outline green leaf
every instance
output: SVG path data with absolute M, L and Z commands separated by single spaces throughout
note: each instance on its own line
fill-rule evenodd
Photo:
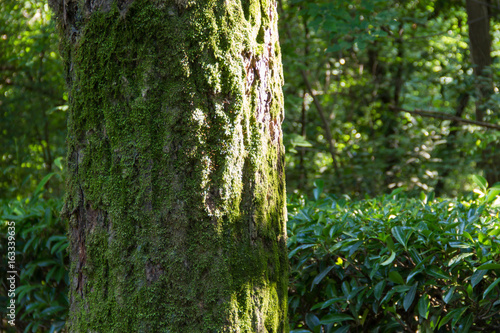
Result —
M 393 282 L 397 284 L 405 285 L 403 284 L 405 284 L 403 279 L 399 272 L 398 272 L 395 270 L 394 270 L 389 273 L 389 279 Z
M 390 251 L 392 252 L 390 257 L 379 265 L 386 266 L 390 264 L 394 261 L 396 254 L 396 252 Z
M 67 240 L 63 240 L 55 244 L 51 249 L 50 253 L 53 254 L 56 252 L 56 253 L 61 252 L 66 248 L 69 244 Z
M 352 289 L 348 296 L 347 297 L 348 302 L 349 300 L 354 299 L 355 296 L 360 292 L 366 288 L 368 286 L 365 285 L 365 286 L 356 287 L 352 288 Z
M 458 308 L 457 315 L 456 313 L 452 321 L 452 326 L 453 328 L 460 319 L 469 307 L 470 306 L 465 306 L 467 307 L 463 307 L 459 309 Z
M 340 322 L 345 321 L 353 320 L 355 319 L 351 316 L 346 314 L 329 314 L 321 319 L 320 323 L 323 324 L 328 324 Z
M 322 279 L 332 270 L 334 266 L 329 266 L 326 268 L 316 276 L 312 283 L 311 288 L 311 292 L 315 285 L 316 285 L 321 282 Z
M 341 302 L 345 302 L 346 300 L 346 298 L 344 297 L 337 297 L 328 300 L 322 304 L 321 309 L 324 309 L 336 303 Z
M 487 203 L 489 203 L 495 200 L 500 193 L 500 188 L 491 188 L 490 190 L 489 188 L 485 201 Z
M 64 266 L 60 266 L 57 272 L 54 277 L 55 280 L 59 283 L 64 276 L 65 275 L 67 275 L 67 272 L 65 267 Z
M 472 297 L 473 293 L 473 288 L 471 284 L 467 284 L 466 289 L 467 294 L 469 298 L 472 298 L 473 296 Z
M 438 267 L 432 267 L 426 270 L 426 272 L 430 275 L 434 277 L 448 280 L 452 278 L 449 275 L 445 274 L 445 272 Z
M 49 316 L 55 313 L 66 310 L 67 308 L 63 306 L 53 306 L 43 310 L 40 314 L 42 315 Z
M 455 287 L 453 286 L 452 286 L 445 295 L 443 299 L 443 301 L 447 304 L 449 303 L 452 298 L 454 294 Z
M 473 253 L 464 253 L 459 255 L 458 255 L 452 258 L 448 263 L 448 267 L 450 267 L 466 258 L 473 255 Z
M 320 325 L 320 322 L 317 316 L 311 313 L 307 313 L 309 314 L 306 314 L 305 319 L 307 326 L 313 331 L 316 326 Z
M 380 300 L 381 297 L 386 284 L 386 281 L 384 280 L 382 280 L 376 284 L 374 288 L 374 295 L 377 300 Z
M 492 230 L 488 232 L 488 236 L 497 237 L 500 233 L 500 228 L 496 228 L 496 226 L 494 230 L 493 228 Z
M 349 252 L 348 255 L 349 257 L 353 255 L 359 248 L 363 243 L 363 241 L 359 241 L 348 247 Z
M 47 274 L 45 277 L 45 280 L 47 283 L 55 272 L 58 267 L 56 266 L 54 266 Z
M 412 304 L 414 300 L 416 293 L 418 285 L 418 281 L 417 283 L 415 283 L 407 293 L 405 296 L 403 303 L 403 306 L 406 312 L 409 308 Z
M 471 283 L 472 287 L 475 287 L 483 278 L 487 271 L 488 270 L 480 270 L 478 269 L 472 274 L 471 279 Z
M 49 238 L 47 242 L 47 247 L 49 247 L 48 244 L 49 244 L 54 241 L 65 240 L 67 240 L 67 236 L 65 235 L 54 235 Z
M 343 292 L 346 297 L 348 297 L 351 291 L 351 289 L 349 283 L 346 281 L 343 282 L 341 287 Z
M 500 284 L 500 278 L 496 279 L 493 283 L 491 283 L 488 287 L 484 292 L 483 295 L 483 299 L 485 299 L 488 294 L 494 289 L 496 285 L 498 285 L 499 282 Z
M 421 190 L 419 197 L 421 201 L 425 204 L 427 203 L 427 198 L 426 194 L 422 191 Z
M 291 258 L 299 251 L 303 249 L 309 248 L 314 246 L 317 244 L 304 244 L 297 247 L 291 251 L 290 251 L 288 255 L 290 259 Z
M 477 268 L 479 270 L 483 270 L 496 269 L 500 269 L 500 264 L 487 263 L 482 265 Z
M 392 191 L 390 195 L 389 196 L 389 197 L 393 197 L 397 195 L 403 191 L 404 191 L 404 187 L 399 187 L 401 188 L 398 188 Z
M 29 239 L 27 243 L 25 245 L 23 249 L 23 252 L 26 252 L 29 248 L 29 247 L 34 240 L 36 239 L 34 235 L 33 237 Z
M 467 239 L 471 241 L 471 243 L 474 243 L 474 239 L 472 237 L 469 232 L 465 231 L 463 232 L 463 236 L 467 238 Z
M 380 304 L 382 304 L 390 300 L 392 296 L 393 296 L 395 292 L 394 289 L 390 289 L 392 290 L 389 290 L 385 296 L 380 302 Z
M 446 324 L 453 318 L 461 311 L 460 307 L 459 309 L 454 309 L 447 313 L 447 315 L 440 320 L 438 328 L 439 329 Z
M 476 183 L 483 192 L 486 192 L 488 185 L 488 184 L 485 178 L 479 175 L 473 175 L 472 177 L 474 182 Z
M 17 296 L 18 301 L 21 301 L 24 297 L 24 296 L 32 291 L 41 287 L 41 285 L 23 285 L 17 288 L 16 288 L 15 292 Z
M 405 250 L 406 248 L 406 236 L 404 231 L 402 227 L 398 226 L 397 227 L 393 227 L 391 230 L 391 232 L 396 239 L 400 244 L 404 246 Z
M 380 267 L 380 264 L 377 262 L 376 262 L 373 267 L 371 271 L 369 276 L 371 280 L 372 278 L 373 280 L 373 278 L 378 271 Z
M 348 333 L 350 328 L 350 326 L 343 326 L 341 327 L 334 332 L 335 333 Z
M 423 270 L 423 268 L 416 268 L 418 269 L 414 269 L 407 277 L 406 283 L 409 283 L 413 277 L 422 272 Z
M 59 157 L 54 160 L 54 164 L 61 170 L 63 170 L 63 166 L 62 163 L 63 157 Z
M 315 187 L 313 191 L 314 197 L 316 201 L 320 199 L 319 198 L 323 190 L 324 185 L 324 181 L 319 179 L 314 182 Z
M 40 267 L 44 267 L 55 264 L 57 263 L 53 260 L 41 260 L 43 261 L 39 261 L 35 263 Z
M 423 318 L 427 319 L 429 314 L 430 304 L 429 299 L 427 293 L 420 298 L 420 299 L 417 306 L 418 306 L 418 311 L 420 316 Z
M 40 192 L 45 185 L 50 179 L 51 177 L 55 175 L 55 173 L 50 173 L 46 175 L 38 185 L 34 192 L 33 191 L 32 200 L 29 201 L 34 201 L 33 199 L 37 197 Z
M 465 318 L 462 328 L 462 329 L 460 333 L 468 333 L 470 328 L 472 325 L 474 321 L 474 315 L 475 314 L 471 313 Z
M 387 235 L 387 237 L 385 241 L 387 245 L 387 248 L 390 250 L 395 252 L 396 250 L 394 244 L 394 243 L 391 236 L 389 235 Z

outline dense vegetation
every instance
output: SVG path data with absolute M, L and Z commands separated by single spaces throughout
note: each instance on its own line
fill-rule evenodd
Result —
M 289 194 L 290 318 L 293 332 L 365 332 L 368 326 L 373 332 L 464 332 L 475 329 L 490 332 L 500 329 L 500 261 L 498 199 L 500 174 L 498 89 L 500 68 L 495 58 L 500 51 L 499 6 L 495 1 L 360 0 L 279 0 L 280 31 L 285 77 L 286 118 L 283 124 L 287 154 L 287 189 Z M 17 263 L 20 276 L 17 293 L 18 317 L 16 329 L 22 332 L 56 332 L 63 327 L 67 310 L 67 257 L 66 223 L 59 216 L 63 199 L 66 101 L 63 72 L 53 22 L 47 5 L 41 0 L 0 0 L 0 163 L 0 245 L 3 267 L 7 267 L 5 254 L 7 221 L 16 221 Z M 5 319 L 7 281 L 3 268 L 0 275 L 0 311 Z M 8 331 L 8 325 L 2 320 L 0 331 Z M 485 58 L 474 56 L 480 50 Z
M 316 181 L 311 200 L 306 197 L 291 196 L 289 204 L 288 243 L 291 268 L 289 296 L 289 305 L 292 333 L 325 332 L 466 332 L 470 329 L 491 332 L 500 328 L 500 202 L 500 187 L 488 188 L 484 177 L 475 177 L 477 184 L 474 193 L 457 199 L 436 199 L 432 193 L 426 194 L 422 192 L 419 198 L 408 198 L 401 189 L 376 198 L 354 201 L 347 196 L 323 195 L 323 181 Z M 43 199 L 43 184 L 53 175 L 48 175 L 29 198 L 2 202 L 0 233 L 6 235 L 7 221 L 15 221 L 17 226 L 18 268 L 20 272 L 20 285 L 17 290 L 19 310 L 18 330 L 23 332 L 58 331 L 63 327 L 67 312 L 68 264 L 66 229 L 68 225 L 57 216 L 62 203 L 60 199 Z M 0 249 L 5 253 L 6 238 L 2 235 Z M 0 309 L 5 319 L 6 306 Z M 2 265 L 7 266 L 6 260 L 3 256 Z M 4 321 L 1 328 L 7 329 Z
M 470 189 L 470 174 L 481 173 L 492 184 L 498 181 L 498 156 L 494 150 L 499 138 L 498 113 L 498 63 L 491 60 L 498 54 L 499 42 L 498 15 L 500 11 L 497 3 L 487 1 L 361 0 L 318 1 L 295 0 L 281 2 L 281 35 L 285 73 L 286 119 L 284 123 L 288 155 L 287 173 L 289 193 L 302 189 L 309 189 L 318 176 L 331 184 L 332 191 L 357 197 L 366 195 L 374 196 L 405 185 L 415 195 L 421 190 L 433 190 L 440 196 L 456 196 Z M 491 40 L 475 35 L 470 39 L 469 21 L 485 23 L 490 29 Z M 490 57 L 488 66 L 471 57 L 470 41 L 484 40 L 477 48 Z M 481 7 L 482 15 L 469 20 L 465 2 Z M 476 126 L 463 121 L 480 120 L 494 127 Z M 482 69 L 480 76 L 475 69 Z
M 500 250 L 499 187 L 487 189 L 484 178 L 478 177 L 477 194 L 453 200 L 435 199 L 432 194 L 421 193 L 420 198 L 407 198 L 399 188 L 388 195 L 354 202 L 349 197 L 321 196 L 322 182 L 317 181 L 313 200 L 293 199 L 289 207 L 291 215 L 288 225 L 289 244 L 291 267 L 290 306 L 291 322 L 297 324 L 292 332 L 434 332 L 466 332 L 470 330 L 492 332 L 499 329 L 500 319 Z
M 3 254 L 7 252 L 7 221 L 14 221 L 16 226 L 16 262 L 19 279 L 16 291 L 17 301 L 17 314 L 16 329 L 21 332 L 59 332 L 64 326 L 69 303 L 67 298 L 69 281 L 68 280 L 69 258 L 66 250 L 68 243 L 66 235 L 67 231 L 67 221 L 63 221 L 59 216 L 62 205 L 62 198 L 43 199 L 44 190 L 42 185 L 55 174 L 49 174 L 30 197 L 0 202 L 1 225 L 0 229 L 2 233 L 0 248 L 2 252 L 2 267 L 7 267 L 7 258 Z M 2 318 L 7 318 L 7 297 L 3 290 L 7 290 L 6 283 L 6 270 L 2 270 L 1 278 L 3 288 L 0 300 L 2 304 L 0 311 Z M 3 332 L 10 326 L 6 322 L 2 322 L 0 328 Z

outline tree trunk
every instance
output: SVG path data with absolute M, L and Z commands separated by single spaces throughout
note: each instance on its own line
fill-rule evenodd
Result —
M 69 91 L 67 194 L 64 211 L 70 219 L 71 260 L 69 332 L 287 332 L 287 262 L 285 224 L 284 152 L 281 128 L 283 118 L 282 73 L 275 2 L 271 0 L 158 0 L 154 1 L 138 0 L 50 0 L 58 18 Z
M 489 108 L 498 114 L 498 107 L 494 105 L 489 101 L 494 92 L 490 66 L 492 65 L 491 48 L 490 23 L 488 9 L 486 1 L 472 0 L 466 0 L 466 9 L 468 17 L 469 39 L 469 47 L 474 68 L 476 92 L 476 120 L 481 121 L 485 120 L 486 112 Z M 496 142 L 491 142 L 483 149 L 481 159 L 479 166 L 483 171 L 486 179 L 490 185 L 500 181 L 500 171 L 498 166 L 500 163 L 500 156 L 497 152 L 500 144 Z M 494 119 L 499 115 L 495 115 Z
M 476 77 L 476 89 L 477 93 L 476 100 L 476 120 L 483 121 L 486 104 L 493 92 L 493 87 L 489 71 L 489 67 L 492 65 L 490 27 L 488 10 L 486 2 L 475 0 L 466 0 L 466 9 L 468 17 L 469 39 L 469 47 L 474 68 L 474 73 Z

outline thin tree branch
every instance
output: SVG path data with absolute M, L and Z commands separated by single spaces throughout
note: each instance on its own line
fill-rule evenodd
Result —
M 301 75 L 303 79 L 307 89 L 312 98 L 319 115 L 324 125 L 325 135 L 329 145 L 329 150 L 333 160 L 333 166 L 336 174 L 339 178 L 340 176 L 339 168 L 336 159 L 337 153 L 335 149 L 335 145 L 334 141 L 329 124 L 324 111 L 319 101 L 312 88 L 308 79 L 307 75 L 304 70 L 300 70 Z
M 390 109 L 396 112 L 402 111 L 403 112 L 407 112 L 412 114 L 416 114 L 425 117 L 435 118 L 454 121 L 469 124 L 478 126 L 492 129 L 500 131 L 500 125 L 493 124 L 481 121 L 477 121 L 465 119 L 439 112 L 415 109 L 417 110 L 409 110 L 402 108 L 394 106 L 390 106 Z

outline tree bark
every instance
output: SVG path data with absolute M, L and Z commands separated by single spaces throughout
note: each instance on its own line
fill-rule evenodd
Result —
M 491 79 L 491 75 L 488 71 L 488 67 L 492 65 L 491 50 L 491 44 L 490 27 L 488 9 L 485 2 L 476 0 L 466 0 L 466 9 L 468 17 L 469 39 L 470 40 L 469 47 L 474 68 L 474 72 L 476 79 L 476 121 L 483 121 L 486 103 L 493 92 L 493 87 Z
M 159 0 L 155 1 L 137 0 L 51 0 L 51 6 L 57 14 L 69 90 L 67 193 L 64 212 L 70 219 L 70 311 L 68 327 L 70 332 L 288 332 L 287 303 L 286 202 L 284 180 L 284 153 L 281 128 L 283 118 L 282 73 L 275 2 L 271 0 Z
M 469 47 L 474 68 L 476 92 L 476 121 L 484 121 L 487 109 L 491 109 L 495 114 L 494 119 L 498 118 L 498 107 L 489 101 L 494 92 L 490 66 L 492 65 L 491 48 L 490 23 L 488 9 L 486 1 L 472 0 L 466 0 L 466 9 L 468 17 L 469 39 Z M 500 170 L 498 166 L 500 163 L 500 155 L 496 152 L 500 146 L 499 142 L 491 142 L 483 149 L 481 159 L 478 164 L 483 171 L 486 179 L 490 185 L 500 181 Z

